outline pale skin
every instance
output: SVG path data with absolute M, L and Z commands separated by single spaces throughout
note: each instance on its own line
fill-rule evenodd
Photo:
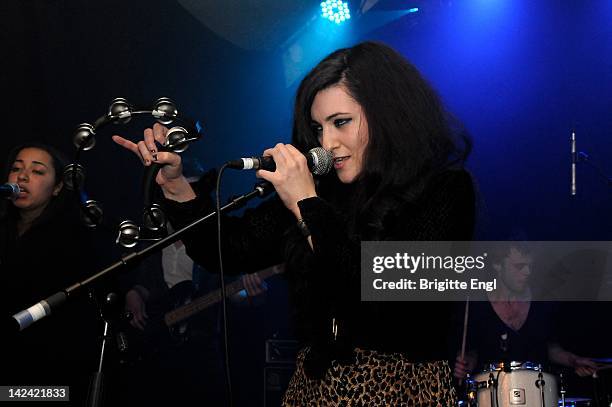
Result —
M 311 107 L 312 126 L 322 147 L 333 153 L 335 162 L 334 166 L 341 183 L 353 183 L 361 172 L 364 152 L 368 141 L 368 124 L 361 106 L 350 96 L 343 85 L 335 85 L 318 92 Z M 281 200 L 297 219 L 302 218 L 297 202 L 301 200 L 317 196 L 313 177 L 308 168 L 305 156 L 291 144 L 278 143 L 275 147 L 263 151 L 263 156 L 272 156 L 276 164 L 276 172 L 257 170 L 257 176 L 272 183 Z M 185 202 L 193 199 L 197 196 L 182 173 L 180 155 L 167 152 L 159 152 L 157 146 L 164 143 L 168 129 L 157 123 L 152 128 L 144 130 L 144 139 L 136 143 L 117 135 L 112 136 L 115 142 L 135 154 L 146 167 L 155 162 L 163 165 L 156 178 L 166 198 L 180 202 Z M 138 292 L 132 290 L 128 295 L 127 301 L 134 313 L 133 325 L 143 330 L 147 318 L 144 300 Z M 258 275 L 243 275 L 243 282 L 250 297 L 263 293 L 262 283 Z M 312 237 L 308 236 L 308 242 L 313 249 Z
M 323 148 L 333 153 L 335 162 L 334 166 L 341 183 L 353 183 L 361 172 L 363 156 L 368 140 L 368 125 L 362 108 L 348 93 L 343 85 L 335 85 L 318 92 L 311 107 L 312 126 L 318 135 L 319 142 Z M 297 219 L 302 218 L 297 202 L 301 200 L 317 196 L 313 177 L 308 168 L 305 156 L 291 144 L 278 143 L 275 147 L 263 151 L 263 155 L 272 156 L 276 164 L 276 172 L 261 170 L 257 171 L 257 176 L 272 183 L 281 200 Z M 155 124 L 152 129 L 145 129 L 144 139 L 136 143 L 117 135 L 113 136 L 113 141 L 136 154 L 146 167 L 154 162 L 164 164 L 155 179 L 162 189 L 166 198 L 180 202 L 190 201 L 197 196 L 182 174 L 180 157 L 175 153 L 158 152 L 157 143 L 164 144 L 167 129 L 161 125 Z M 312 237 L 307 237 L 312 248 Z

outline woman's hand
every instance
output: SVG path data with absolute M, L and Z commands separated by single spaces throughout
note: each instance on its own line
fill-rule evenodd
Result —
M 287 208 L 291 210 L 297 218 L 301 218 L 297 202 L 306 198 L 317 196 L 315 188 L 313 176 L 308 168 L 306 157 L 292 145 L 279 143 L 273 148 L 265 150 L 263 156 L 272 156 L 276 165 L 276 171 L 272 172 L 264 170 L 257 171 L 257 176 L 273 184 L 279 196 Z
M 161 187 L 166 198 L 182 202 L 195 198 L 195 194 L 188 182 L 182 174 L 182 170 L 181 159 L 179 155 L 172 152 L 158 152 L 157 142 L 161 145 L 165 142 L 168 129 L 160 124 L 155 123 L 152 128 L 148 128 L 144 130 L 144 139 L 136 143 L 117 135 L 112 136 L 113 141 L 124 148 L 134 153 L 146 167 L 156 163 L 162 166 L 156 177 L 156 181 Z

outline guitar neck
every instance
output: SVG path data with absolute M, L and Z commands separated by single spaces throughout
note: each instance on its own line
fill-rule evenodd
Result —
M 170 327 L 185 320 L 211 306 L 221 301 L 222 297 L 222 292 L 220 288 L 196 299 L 191 302 L 165 314 L 164 319 L 166 326 Z M 274 275 L 282 273 L 285 267 L 281 264 L 267 268 L 256 273 L 262 280 L 266 280 Z M 225 286 L 225 290 L 226 296 L 230 296 L 244 289 L 244 285 L 241 278 Z

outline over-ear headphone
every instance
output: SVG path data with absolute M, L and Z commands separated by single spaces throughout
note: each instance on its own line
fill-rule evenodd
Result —
M 169 129 L 166 135 L 166 140 L 159 150 L 180 153 L 186 150 L 191 142 L 198 140 L 202 135 L 202 128 L 201 124 L 180 116 L 176 106 L 172 100 L 166 97 L 158 98 L 151 110 L 136 109 L 123 98 L 116 98 L 112 101 L 106 114 L 98 118 L 93 124 L 85 123 L 80 124 L 73 135 L 73 143 L 77 149 L 74 162 L 66 166 L 64 170 L 64 183 L 67 188 L 76 192 L 81 205 L 81 218 L 85 225 L 93 228 L 101 224 L 103 216 L 103 211 L 99 202 L 89 198 L 84 188 L 85 174 L 85 168 L 80 162 L 82 152 L 91 150 L 95 147 L 97 134 L 101 129 L 110 124 L 127 124 L 133 117 L 142 116 L 151 116 L 158 122 L 167 126 L 175 123 L 180 124 Z M 155 163 L 146 168 L 143 178 L 144 211 L 143 216 L 143 225 L 150 231 L 155 232 L 165 228 L 165 216 L 159 205 L 153 201 L 153 189 L 156 176 L 161 166 Z M 125 221 L 120 224 L 117 243 L 125 247 L 133 247 L 139 241 L 140 229 L 133 221 Z

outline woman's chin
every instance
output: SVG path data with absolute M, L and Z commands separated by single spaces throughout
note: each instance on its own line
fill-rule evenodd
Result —
M 344 169 L 340 171 L 337 171 L 337 176 L 341 183 L 345 184 L 349 184 L 354 182 L 357 177 L 357 175 L 352 172 L 345 169 Z

